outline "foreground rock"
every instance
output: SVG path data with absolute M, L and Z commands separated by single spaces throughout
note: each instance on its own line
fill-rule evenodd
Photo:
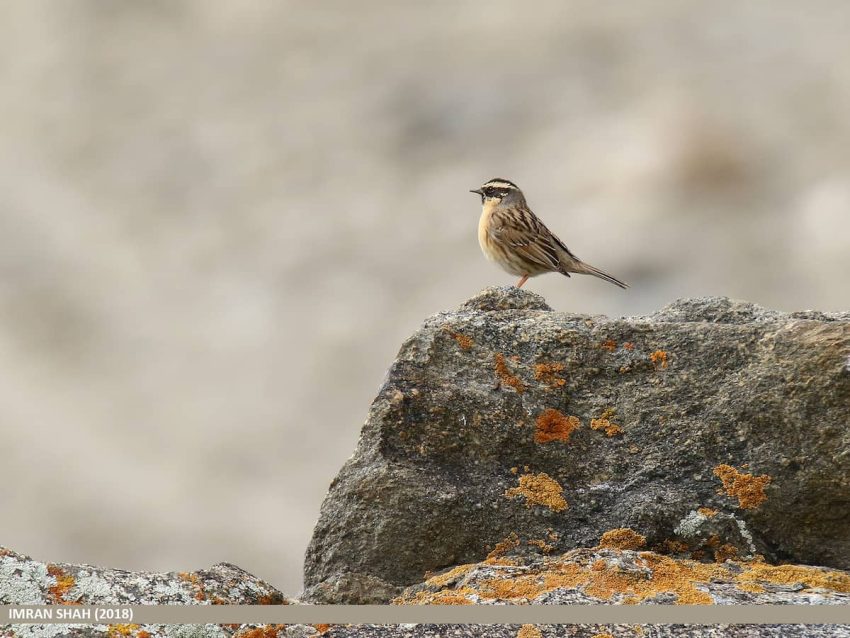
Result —
M 89 566 L 39 562 L 0 546 L 0 605 L 35 605 L 58 604 L 109 605 L 130 604 L 134 605 L 159 604 L 239 604 L 247 605 L 282 604 L 286 602 L 281 592 L 236 566 L 220 562 L 209 569 L 190 572 L 145 573 Z
M 362 626 L 334 627 L 322 634 L 322 638 L 544 638 L 850 638 L 850 630 L 842 626 L 828 625 L 774 625 L 770 626 L 736 625 L 699 626 L 675 625 L 498 625 L 434 625 L 408 626 Z
M 241 626 L 218 625 L 112 626 L 107 630 L 80 627 L 31 625 L 21 628 L 20 633 L 4 634 L 0 625 L 0 636 L 15 638 L 124 638 L 146 638 L 150 631 L 159 631 L 168 638 L 295 638 L 549 638 L 844 638 L 850 637 L 850 628 L 834 625 L 738 625 L 726 624 L 713 626 L 669 625 L 492 625 L 409 624 L 405 625 L 347 625 L 339 626 L 317 625 L 263 625 Z
M 406 590 L 397 604 L 555 604 L 578 603 L 717 603 L 850 604 L 850 574 L 834 570 L 791 566 L 773 567 L 760 562 L 707 564 L 614 547 L 576 550 L 560 557 L 522 558 L 515 537 L 501 544 L 483 563 L 460 566 Z M 722 625 L 710 627 L 671 625 L 451 625 L 440 624 L 390 625 L 169 625 L 159 624 L 55 625 L 0 625 L 2 638 L 166 638 L 442 638 L 449 635 L 458 638 L 636 638 L 644 636 L 677 638 L 850 637 L 850 628 L 833 625 Z M 285 602 L 279 592 L 236 567 L 225 564 L 192 573 L 135 573 L 84 566 L 39 563 L 9 550 L 0 550 L 0 604 L 272 604 Z M 641 541 L 633 531 L 619 530 L 606 536 L 605 543 L 632 545 Z
M 398 600 L 399 604 L 638 604 L 797 604 L 850 605 L 850 573 L 841 570 L 789 565 L 775 566 L 760 562 L 743 563 L 730 561 L 712 564 L 672 558 L 655 553 L 613 549 L 594 548 L 574 550 L 560 556 L 518 559 L 494 556 L 481 563 L 459 566 L 424 583 L 408 588 Z
M 308 550 L 305 568 L 306 599 L 315 602 L 385 603 L 427 573 L 482 560 L 498 545 L 514 538 L 520 556 L 597 546 L 605 532 L 629 527 L 649 550 L 708 561 L 762 557 L 766 560 L 850 568 L 850 314 L 778 313 L 746 303 L 715 298 L 679 301 L 652 316 L 617 320 L 552 312 L 539 295 L 513 289 L 488 289 L 453 312 L 435 315 L 404 344 L 372 406 L 357 449 L 332 484 Z
M 147 605 L 162 604 L 190 605 L 231 604 L 250 605 L 283 604 L 287 602 L 280 591 L 233 565 L 225 563 L 216 564 L 209 569 L 190 572 L 144 573 L 90 566 L 40 562 L 0 546 L 0 605 Z M 226 626 L 156 625 L 123 624 L 119 625 L 0 625 L 0 636 L 19 638 L 58 638 L 71 637 L 104 638 L 225 638 L 242 633 L 246 637 L 252 627 L 233 625 Z M 256 633 L 252 638 L 270 638 Z
M 484 625 L 420 625 L 413 627 L 360 627 L 338 628 L 323 634 L 323 638 L 546 638 L 773 638 L 848 638 L 850 631 L 843 627 L 826 625 L 775 625 L 771 626 L 721 625 L 708 627 L 677 625 L 668 626 L 646 625 L 525 625 L 504 626 Z

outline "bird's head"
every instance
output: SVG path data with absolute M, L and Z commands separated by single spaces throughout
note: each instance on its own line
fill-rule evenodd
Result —
M 508 180 L 500 178 L 494 178 L 483 184 L 480 188 L 469 191 L 480 195 L 483 204 L 489 204 L 493 205 L 519 203 L 524 202 L 524 197 L 521 190 L 513 183 Z

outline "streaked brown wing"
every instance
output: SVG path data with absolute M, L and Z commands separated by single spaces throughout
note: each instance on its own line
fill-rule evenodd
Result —
M 557 250 L 553 244 L 552 235 L 544 225 L 535 218 L 524 211 L 520 213 L 514 209 L 501 213 L 494 214 L 490 226 L 489 231 L 493 240 L 505 246 L 530 262 L 546 270 L 561 271 L 560 262 Z
M 580 263 L 581 261 L 575 254 L 570 251 L 567 247 L 557 236 L 550 232 L 550 235 L 554 243 L 558 245 L 569 258 L 575 262 Z

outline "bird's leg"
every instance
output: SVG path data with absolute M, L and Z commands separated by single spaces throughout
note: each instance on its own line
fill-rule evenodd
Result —
M 530 275 L 524 275 L 519 281 L 516 285 L 517 288 L 521 288 L 528 279 Z

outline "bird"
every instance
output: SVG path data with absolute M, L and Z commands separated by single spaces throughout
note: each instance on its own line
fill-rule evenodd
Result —
M 626 290 L 629 285 L 606 272 L 582 261 L 531 211 L 523 193 L 517 185 L 506 179 L 494 178 L 471 192 L 481 196 L 482 212 L 479 222 L 478 233 L 479 244 L 486 258 L 496 263 L 508 273 L 521 277 L 515 287 L 521 288 L 529 278 L 549 272 L 557 272 L 569 277 L 571 273 L 587 274 L 595 276 Z

